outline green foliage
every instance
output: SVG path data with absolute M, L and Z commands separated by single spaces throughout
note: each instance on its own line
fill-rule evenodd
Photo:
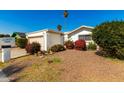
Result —
M 116 57 L 121 59 L 123 58 L 124 60 L 124 48 L 123 50 L 124 46 L 124 21 L 113 21 L 111 22 L 105 22 L 95 27 L 95 30 L 94 28 L 92 37 L 95 42 L 102 48 L 103 48 L 104 51 L 108 54 L 113 57 Z
M 54 63 L 60 63 L 61 62 L 60 58 L 56 57 L 52 57 L 54 58 L 52 59 Z
M 74 47 L 74 42 L 70 40 L 69 40 L 65 42 L 65 45 L 67 49 L 73 49 Z
M 57 45 L 53 45 L 50 49 L 52 52 L 56 52 L 63 51 L 65 50 L 64 46 L 60 44 L 55 44 Z
M 10 37 L 10 35 L 8 34 L 0 34 L 0 38 L 5 37 Z
M 57 26 L 58 31 L 61 31 L 62 30 L 62 26 L 60 25 Z
M 27 39 L 25 38 L 20 38 L 16 39 L 16 45 L 21 48 L 25 48 L 27 44 Z
M 96 50 L 96 44 L 91 42 L 88 44 L 88 49 L 91 50 Z
M 54 56 L 54 57 L 47 58 L 46 61 L 46 62 L 50 63 L 48 62 L 55 63 L 60 63 L 61 61 L 62 60 L 58 57 Z

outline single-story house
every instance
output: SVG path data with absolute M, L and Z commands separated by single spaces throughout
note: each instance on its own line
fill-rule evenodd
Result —
M 64 34 L 61 32 L 57 32 L 53 30 L 46 29 L 42 29 L 44 30 L 41 30 L 33 32 L 27 33 L 28 42 L 30 43 L 35 42 L 36 42 L 40 43 L 41 47 L 41 50 L 45 50 L 46 51 L 52 46 L 56 44 L 62 44 L 63 46 L 64 40 Z
M 76 40 L 80 39 L 84 39 L 86 41 L 86 45 L 88 45 L 89 42 L 93 42 L 92 37 L 92 33 L 93 27 L 87 26 L 80 26 L 80 27 L 68 32 L 63 32 L 65 33 L 61 32 L 57 31 L 57 32 L 53 30 L 45 29 L 33 32 L 27 33 L 28 42 L 30 43 L 35 42 L 41 43 L 40 44 L 41 46 L 41 50 L 46 50 L 46 51 L 52 46 L 56 44 L 62 44 L 63 46 L 64 42 L 64 41 L 71 40 L 75 42 Z
M 92 31 L 94 28 L 95 27 L 87 26 L 81 26 L 73 30 L 68 32 L 64 32 L 64 41 L 71 40 L 75 42 L 76 40 L 81 39 L 85 40 L 86 41 L 86 45 L 90 44 L 89 43 L 89 42 L 93 42 L 92 37 Z

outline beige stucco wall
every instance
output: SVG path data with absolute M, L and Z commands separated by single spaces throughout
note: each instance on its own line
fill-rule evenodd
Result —
M 56 44 L 62 44 L 63 46 L 64 40 L 64 35 L 61 33 L 50 31 L 43 30 L 45 31 L 41 30 L 43 31 L 35 32 L 27 34 L 27 36 L 29 43 L 36 42 L 40 43 L 41 45 L 41 50 L 46 50 L 46 51 L 52 46 Z
M 47 33 L 47 48 L 49 48 L 54 45 L 57 44 L 62 44 L 63 46 L 64 40 L 64 35 L 55 33 Z
M 38 36 L 36 37 L 29 37 L 28 40 L 29 43 L 36 42 L 40 44 L 41 46 L 41 50 L 44 50 L 45 49 L 44 42 L 44 37 L 42 36 Z
M 85 28 L 81 28 L 72 33 L 67 35 L 68 34 L 65 34 L 66 40 L 66 42 L 68 37 L 68 40 L 71 40 L 75 42 L 75 41 L 79 39 L 79 35 L 92 35 L 92 29 L 85 29 L 87 28 L 83 29 Z M 87 40 L 86 43 L 87 46 L 89 43 L 89 42 L 93 42 L 94 44 L 93 40 Z

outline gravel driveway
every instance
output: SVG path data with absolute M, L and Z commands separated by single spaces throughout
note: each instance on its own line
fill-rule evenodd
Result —
M 62 52 L 55 54 L 55 55 L 60 57 L 63 61 L 63 63 L 62 64 L 57 66 L 58 68 L 63 70 L 64 71 L 61 75 L 61 81 L 86 81 L 84 82 L 89 81 L 97 81 L 95 82 L 102 81 L 100 82 L 105 81 L 119 81 L 117 82 L 122 81 L 124 81 L 124 61 L 108 59 L 97 55 L 96 56 L 95 51 L 85 51 L 81 52 L 83 51 L 72 50 L 68 50 L 63 52 Z M 117 62 L 118 61 L 120 62 Z
M 16 48 L 12 48 L 11 51 L 11 58 L 15 58 L 26 55 L 28 54 L 26 52 L 25 49 Z M 1 59 L 2 55 L 0 51 L 0 62 L 2 58 Z
M 17 72 L 10 76 L 10 78 L 17 77 L 19 76 L 20 77 L 20 81 L 32 81 L 32 78 L 34 78 L 34 76 L 37 76 L 37 77 L 34 81 L 40 80 L 43 81 L 42 78 L 43 77 L 39 77 L 41 74 L 41 76 L 43 75 L 42 72 L 47 71 L 46 76 L 47 77 L 52 74 L 52 75 L 56 75 L 52 73 L 49 70 L 49 68 L 53 68 L 57 71 L 54 72 L 60 72 L 59 73 L 57 77 L 59 82 L 63 81 L 66 82 L 107 82 L 105 81 L 110 82 L 116 81 L 117 82 L 123 81 L 124 83 L 124 60 L 110 59 L 96 55 L 95 52 L 96 51 L 85 51 L 71 50 L 67 50 L 65 51 L 59 52 L 52 55 L 47 56 L 44 58 L 39 57 L 31 55 L 31 56 L 22 57 L 17 59 L 11 60 L 11 64 L 10 66 L 18 67 L 19 64 L 23 65 L 27 65 L 28 63 L 28 66 L 26 67 L 18 73 L 19 72 Z M 52 64 L 42 63 L 45 58 L 48 58 L 49 60 L 49 57 L 56 57 L 62 60 L 61 61 L 61 62 L 56 64 L 54 63 Z M 44 81 L 48 81 L 46 79 L 46 77 Z M 31 65 L 32 64 L 34 65 Z

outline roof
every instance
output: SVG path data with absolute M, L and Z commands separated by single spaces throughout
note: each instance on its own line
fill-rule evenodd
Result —
M 26 34 L 21 32 L 14 32 L 12 35 L 12 37 L 16 37 L 14 36 L 18 35 L 23 38 L 27 37 L 26 36 Z
M 28 35 L 36 33 L 45 32 L 49 32 L 54 33 L 63 34 L 63 32 L 60 32 L 49 29 L 42 29 L 44 30 L 40 30 L 28 33 L 26 34 Z
M 82 26 L 79 27 L 73 30 L 68 32 L 64 32 L 64 34 L 70 34 L 82 28 L 92 29 L 90 30 L 94 29 L 94 27 L 82 25 Z

